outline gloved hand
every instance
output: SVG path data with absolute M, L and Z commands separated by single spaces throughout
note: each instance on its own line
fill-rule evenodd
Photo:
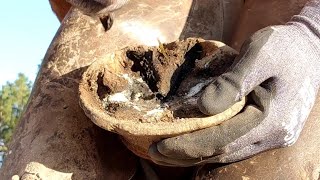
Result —
M 292 145 L 297 139 L 314 103 L 319 86 L 320 74 L 320 1 L 315 0 L 307 5 L 299 15 L 295 16 L 285 25 L 268 27 L 257 32 L 245 42 L 236 61 L 229 72 L 223 74 L 207 87 L 198 101 L 199 107 L 202 112 L 209 115 L 220 113 L 245 96 L 250 96 L 252 102 L 239 114 L 218 126 L 163 140 L 151 146 L 149 152 L 150 157 L 155 163 L 170 166 L 190 166 L 198 164 L 219 162 L 224 163 L 238 161 L 268 149 Z

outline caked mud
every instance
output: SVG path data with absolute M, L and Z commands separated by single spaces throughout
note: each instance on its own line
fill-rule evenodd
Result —
M 184 41 L 174 42 L 167 44 L 161 44 L 156 47 L 147 47 L 143 46 L 131 47 L 126 48 L 124 56 L 121 61 L 120 65 L 115 68 L 106 68 L 103 73 L 100 73 L 97 80 L 98 88 L 97 93 L 105 109 L 109 115 L 119 120 L 123 119 L 144 122 L 170 122 L 177 121 L 182 118 L 197 117 L 206 117 L 199 110 L 197 106 L 197 99 L 205 87 L 213 81 L 215 77 L 226 71 L 231 65 L 235 57 L 235 53 L 227 53 L 208 42 L 202 42 L 195 39 L 189 39 Z

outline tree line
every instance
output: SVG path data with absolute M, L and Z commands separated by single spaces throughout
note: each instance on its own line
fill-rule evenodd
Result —
M 32 82 L 23 74 L 19 73 L 17 79 L 13 82 L 8 82 L 0 88 L 0 138 L 4 143 L 4 145 L 0 145 L 0 151 L 6 151 L 6 145 L 10 140 L 12 136 L 14 130 L 20 119 L 20 117 L 24 109 L 30 95 L 32 86 Z

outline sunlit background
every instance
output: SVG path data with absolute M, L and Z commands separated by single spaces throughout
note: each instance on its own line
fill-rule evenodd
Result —
M 38 69 L 38 66 L 41 62 L 49 45 L 59 26 L 59 22 L 52 11 L 48 0 L 32 0 L 28 1 L 22 0 L 17 1 L 15 0 L 1 1 L 0 12 L 1 21 L 0 30 L 0 87 L 8 81 L 14 81 L 17 77 L 19 73 L 23 73 L 32 81 L 34 80 Z
M 33 0 L 29 1 L 23 0 L 15 1 L 17 0 L 7 0 L 1 2 L 0 11 L 1 24 L 0 27 L 0 167 L 1 167 L 4 156 L 8 152 L 7 144 L 10 140 L 13 131 L 20 118 L 21 113 L 28 99 L 35 78 L 42 60 L 59 26 L 59 22 L 52 11 L 48 0 Z

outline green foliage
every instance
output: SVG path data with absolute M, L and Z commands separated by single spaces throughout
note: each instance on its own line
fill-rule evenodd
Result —
M 13 83 L 9 82 L 2 86 L 2 89 L 0 89 L 0 139 L 4 139 L 5 143 L 9 141 L 12 135 L 12 133 L 20 118 L 20 116 L 28 100 L 30 93 L 32 84 L 25 75 L 20 73 L 17 78 Z

